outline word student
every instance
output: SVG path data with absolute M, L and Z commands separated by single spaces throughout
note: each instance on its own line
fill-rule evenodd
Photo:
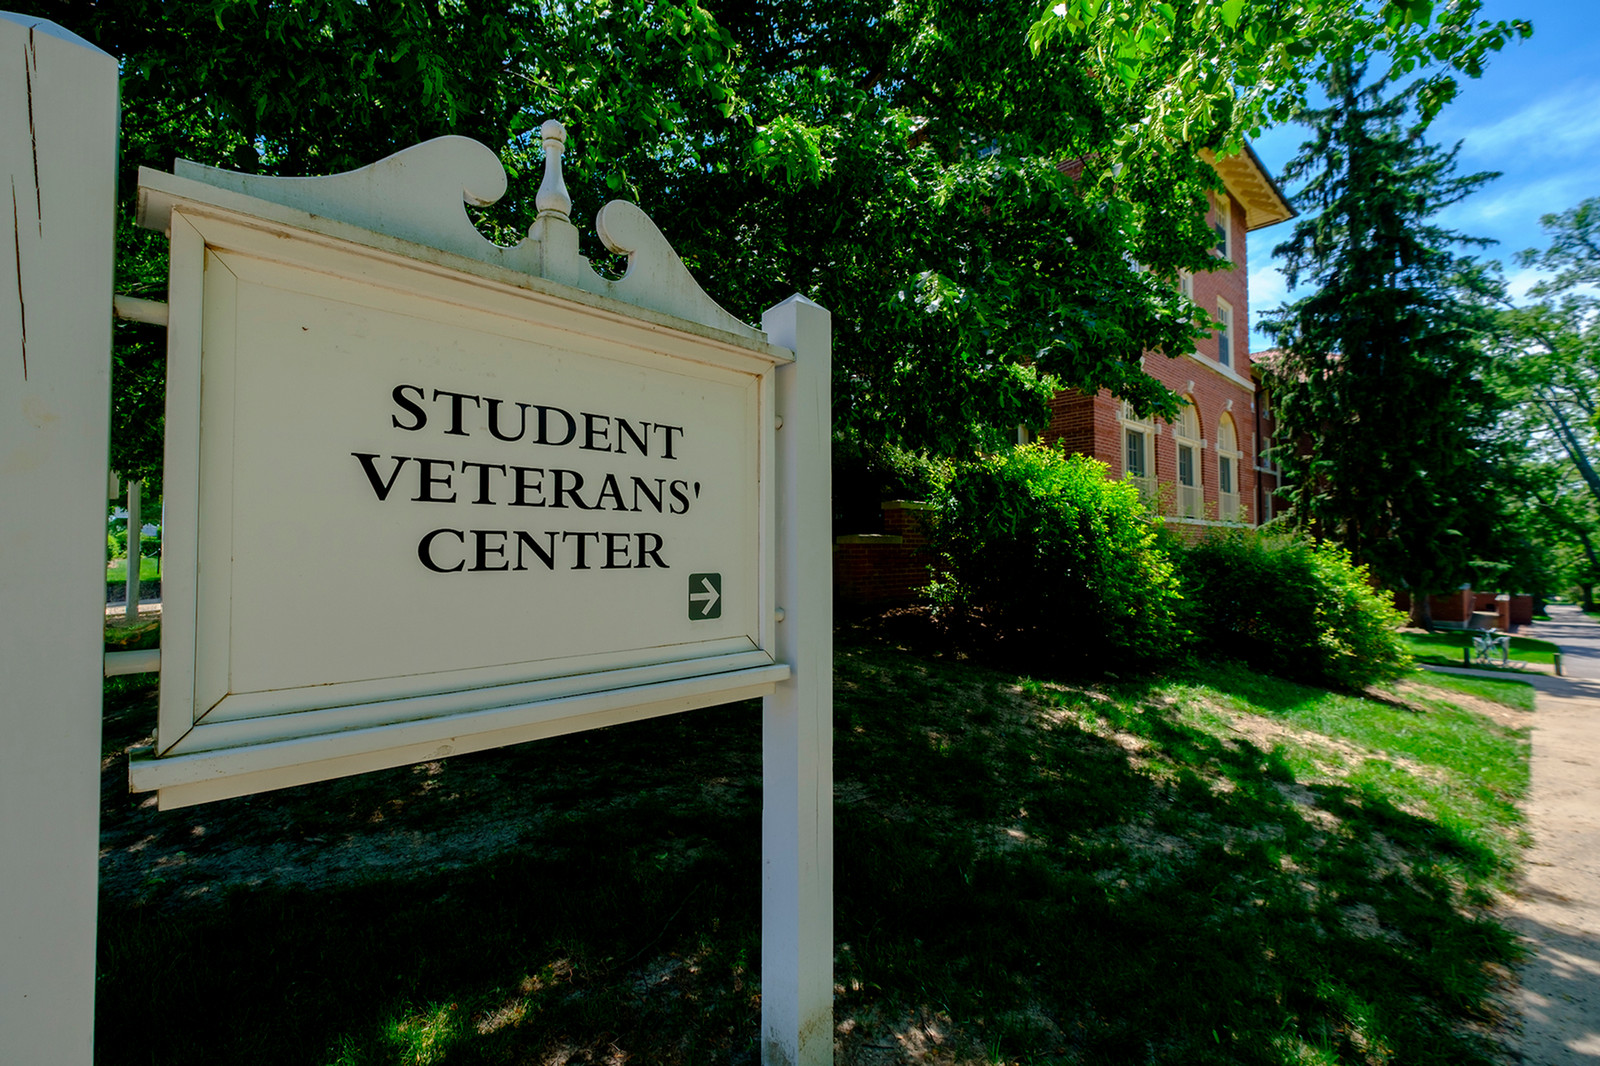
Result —
M 581 450 L 652 456 L 652 445 L 658 458 L 675 460 L 674 445 L 684 434 L 684 427 L 585 412 L 575 414 L 556 406 L 506 401 L 496 398 L 437 389 L 430 394 L 418 385 L 400 384 L 390 394 L 402 413 L 390 416 L 393 428 L 418 432 L 430 423 L 428 405 L 449 422 L 444 435 L 470 436 L 469 422 L 503 442 L 529 441 L 534 444 L 556 447 L 574 445 Z

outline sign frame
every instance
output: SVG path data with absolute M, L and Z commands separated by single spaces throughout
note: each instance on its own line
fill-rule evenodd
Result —
M 775 373 L 795 356 L 712 305 L 642 213 L 626 204 L 609 204 L 600 217 L 635 243 L 622 283 L 607 282 L 575 254 L 575 230 L 562 213 L 544 212 L 526 244 L 539 243 L 537 260 L 452 231 L 428 245 L 339 220 L 340 213 L 362 219 L 359 206 L 339 212 L 341 174 L 328 179 L 275 179 L 229 174 L 181 163 L 177 175 L 141 170 L 140 221 L 171 236 L 162 683 L 156 746 L 130 760 L 130 787 L 155 791 L 166 809 L 771 694 L 791 669 L 775 655 Z M 280 268 L 361 285 L 405 299 L 560 331 L 581 355 L 586 339 L 601 338 L 609 356 L 688 374 L 744 375 L 755 391 L 760 456 L 757 627 L 747 644 L 726 640 L 699 653 L 641 654 L 502 665 L 455 676 L 368 679 L 316 693 L 310 706 L 297 706 L 281 692 L 232 699 L 226 644 L 217 638 L 230 612 L 230 542 L 205 533 L 226 523 L 229 464 L 208 459 L 231 446 L 225 422 L 232 398 L 225 344 L 229 294 L 206 277 L 220 264 L 269 274 Z M 423 167 L 396 164 L 443 149 L 457 165 L 475 143 L 445 137 L 373 165 L 378 187 L 440 182 Z M 427 239 L 427 228 L 467 224 L 458 176 L 452 210 L 407 235 Z M 531 259 L 559 282 L 516 269 Z M 307 199 L 333 199 L 332 209 L 307 211 Z

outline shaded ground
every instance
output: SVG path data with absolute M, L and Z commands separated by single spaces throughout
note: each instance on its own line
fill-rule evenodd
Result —
M 1512 924 L 1533 949 L 1520 975 L 1516 1002 L 1523 1018 L 1517 1047 L 1528 1062 L 1553 1066 L 1600 1062 L 1600 626 L 1573 606 L 1551 605 L 1551 620 L 1523 628 L 1523 633 L 1562 645 L 1564 678 L 1530 678 L 1540 691 L 1533 743 L 1531 786 L 1525 805 L 1532 842 L 1523 884 L 1507 905 Z
M 1493 994 L 1517 950 L 1486 909 L 1512 868 L 1521 712 L 1485 703 L 1486 717 L 1448 709 L 1421 685 L 1366 704 L 1220 667 L 1174 681 L 1059 683 L 942 661 L 913 630 L 841 633 L 836 673 L 837 1059 L 842 1063 L 1503 1063 Z M 107 720 L 98 1042 L 102 1063 L 752 1063 L 759 1007 L 760 709 L 751 703 L 165 813 L 126 791 L 124 749 L 148 734 L 154 705 L 137 697 Z M 1366 732 L 1332 733 L 1332 721 L 1392 720 L 1450 753 L 1476 742 L 1510 777 L 1475 779 L 1433 758 L 1427 745 L 1381 752 Z

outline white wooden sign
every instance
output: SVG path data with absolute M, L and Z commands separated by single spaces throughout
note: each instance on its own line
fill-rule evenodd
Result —
M 602 237 L 635 260 L 621 282 L 607 282 L 579 257 L 558 168 L 550 168 L 534 233 L 517 249 L 501 249 L 476 234 L 462 207 L 500 167 L 490 150 L 458 137 L 424 144 L 356 173 L 323 179 L 265 179 L 181 164 L 176 175 L 141 172 L 141 222 L 171 233 L 164 613 L 160 722 L 155 748 L 132 762 L 131 784 L 172 807 L 769 693 L 791 670 L 774 655 L 774 370 L 795 358 L 711 303 L 637 207 L 613 202 L 601 215 Z M 548 159 L 558 160 L 565 132 L 547 123 Z
M 832 850 L 829 314 L 798 295 L 766 311 L 760 331 L 717 308 L 637 206 L 609 203 L 595 219 L 604 245 L 629 260 L 622 279 L 602 278 L 580 254 L 559 164 L 565 131 L 545 123 L 546 172 L 529 238 L 509 249 L 485 241 L 463 210 L 502 196 L 506 177 L 493 151 L 459 137 L 427 142 L 357 172 L 316 179 L 266 179 L 180 163 L 174 175 L 141 171 L 140 221 L 171 234 L 170 304 L 142 311 L 169 324 L 160 716 L 155 746 L 130 761 L 130 785 L 178 806 L 763 695 L 762 1062 L 814 1066 L 832 1061 Z M 0 663 L 18 698 L 3 709 L 10 742 L 0 754 L 0 965 L 0 1029 L 19 1060 L 88 1064 L 91 1057 L 98 741 L 104 536 L 116 115 L 116 61 L 45 21 L 0 13 L 0 158 L 15 186 L 13 308 L 0 299 L 0 335 L 18 339 L 0 405 L 0 441 L 19 500 L 0 544 L 25 611 L 0 644 Z

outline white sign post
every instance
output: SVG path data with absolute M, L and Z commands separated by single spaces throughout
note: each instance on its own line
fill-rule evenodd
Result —
M 141 171 L 141 223 L 171 234 L 161 696 L 156 745 L 130 762 L 132 788 L 156 791 L 164 809 L 749 698 L 764 696 L 763 1061 L 812 1066 L 832 1061 L 830 315 L 798 296 L 767 312 L 764 333 L 734 319 L 706 296 L 651 221 L 633 204 L 610 202 L 596 217 L 601 241 L 629 261 L 621 280 L 605 280 L 580 254 L 559 163 L 566 132 L 552 121 L 542 131 L 548 164 L 530 237 L 511 249 L 488 243 L 468 221 L 463 202 L 492 203 L 506 183 L 494 153 L 464 138 L 439 138 L 352 173 L 312 179 L 263 178 L 180 163 L 172 175 Z
M 797 295 L 766 312 L 762 324 L 772 341 L 796 352 L 795 362 L 778 370 L 778 552 L 777 598 L 784 617 L 778 629 L 778 653 L 793 672 L 763 704 L 763 1066 L 817 1066 L 833 1062 L 832 632 L 831 391 L 831 320 L 827 310 Z
M 0 12 L 0 469 L 7 504 L 0 508 L 0 728 L 0 1058 L 7 1062 L 88 1065 L 92 1056 L 99 811 L 100 695 L 105 600 L 105 536 L 118 69 L 115 59 L 47 21 Z

